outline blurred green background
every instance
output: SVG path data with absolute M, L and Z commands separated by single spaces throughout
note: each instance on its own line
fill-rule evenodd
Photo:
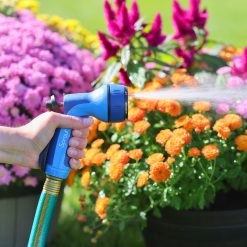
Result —
M 75 186 L 72 188 L 66 188 L 59 223 L 55 237 L 52 243 L 47 246 L 52 247 L 66 247 L 70 246 L 77 247 L 97 246 L 104 247 L 128 247 L 143 247 L 144 243 L 139 229 L 133 226 L 129 226 L 127 230 L 120 233 L 117 228 L 110 232 L 110 234 L 101 239 L 98 244 L 94 245 L 91 244 L 89 235 L 85 234 L 82 227 L 75 219 L 75 215 L 81 212 L 78 199 L 80 194 L 80 187 Z M 240 46 L 247 46 L 247 0 L 202 0 L 202 6 L 207 8 L 209 13 L 208 29 L 211 37 L 209 38 Z M 41 8 L 42 12 L 54 15 L 58 15 L 67 18 L 74 18 L 79 20 L 86 28 L 95 33 L 99 30 L 105 30 L 105 23 L 103 15 L 103 0 L 41 0 Z M 141 14 L 147 21 L 151 21 L 157 11 L 160 11 L 163 17 L 164 31 L 167 33 L 172 33 L 172 24 L 171 20 L 172 0 L 137 0 L 141 8 Z M 188 4 L 189 0 L 179 0 L 186 7 Z M 127 0 L 128 4 L 132 2 Z
M 202 6 L 208 8 L 209 16 L 208 30 L 209 30 L 211 39 L 220 40 L 232 44 L 243 46 L 247 46 L 247 0 L 201 0 Z M 103 16 L 103 0 L 41 0 L 41 8 L 43 12 L 54 14 L 69 18 L 75 18 L 81 21 L 83 25 L 93 32 L 100 30 L 105 30 L 105 24 Z M 172 0 L 137 0 L 141 8 L 141 13 L 147 20 L 151 21 L 157 11 L 160 11 L 163 17 L 164 30 L 168 33 L 172 32 L 171 16 Z M 184 6 L 188 5 L 189 0 L 179 0 Z M 128 4 L 132 2 L 127 0 Z

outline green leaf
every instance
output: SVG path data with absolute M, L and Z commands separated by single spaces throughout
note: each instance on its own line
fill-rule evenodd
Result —
M 145 84 L 146 80 L 146 71 L 143 64 L 136 61 L 132 62 L 134 63 L 130 63 L 129 62 L 128 67 L 129 78 L 131 81 L 136 87 L 143 88 Z
M 119 62 L 115 62 L 111 64 L 107 70 L 105 75 L 102 80 L 103 83 L 107 83 L 112 82 L 114 77 L 116 76 L 119 71 L 121 67 L 121 63 Z
M 123 221 L 119 223 L 119 228 L 120 232 L 123 232 L 126 226 L 126 223 Z
M 199 56 L 201 61 L 204 62 L 215 72 L 220 68 L 226 66 L 227 66 L 227 64 L 224 60 L 219 57 L 213 55 L 205 54 L 200 54 Z
M 123 47 L 121 55 L 121 63 L 126 67 L 128 64 L 130 60 L 130 53 L 131 55 L 130 50 L 130 46 L 128 45 L 124 47 Z

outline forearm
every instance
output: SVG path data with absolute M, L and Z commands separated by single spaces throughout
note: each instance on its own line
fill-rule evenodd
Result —
M 26 158 L 24 153 L 23 151 L 28 147 L 25 147 L 25 143 L 27 142 L 24 137 L 20 135 L 19 130 L 19 128 L 15 128 L 3 127 L 0 126 L 0 163 L 11 164 L 24 164 Z

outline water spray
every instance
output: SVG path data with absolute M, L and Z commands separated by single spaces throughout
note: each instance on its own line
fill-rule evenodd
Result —
M 69 142 L 71 135 L 71 129 L 57 129 L 51 141 L 47 147 L 42 153 L 40 157 L 39 162 L 46 175 L 46 179 L 38 204 L 36 211 L 28 244 L 28 247 L 41 247 L 45 246 L 49 228 L 55 207 L 57 198 L 60 191 L 61 185 L 63 180 L 66 179 L 70 171 L 69 160 L 67 153 Z M 64 105 L 64 114 L 79 117 L 85 117 L 92 116 L 104 122 L 122 122 L 127 118 L 128 104 L 128 94 L 127 90 L 124 86 L 112 84 L 107 84 L 90 93 L 69 94 L 64 96 L 64 100 L 61 104 L 57 102 L 53 95 L 51 99 L 47 104 L 48 108 L 54 111 L 58 110 L 60 105 Z

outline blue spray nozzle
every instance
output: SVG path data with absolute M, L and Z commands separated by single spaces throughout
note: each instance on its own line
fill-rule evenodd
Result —
M 126 87 L 120 85 L 112 84 L 106 84 L 96 90 L 92 92 L 88 93 L 69 94 L 64 96 L 64 114 L 80 117 L 84 117 L 91 116 L 105 122 L 120 122 L 124 121 L 127 117 L 128 113 L 128 93 Z M 59 178 L 64 179 L 68 176 L 70 170 L 69 163 L 69 158 L 67 154 L 68 143 L 71 136 L 71 129 L 57 129 L 54 136 L 50 142 L 48 151 L 46 151 L 47 155 L 44 167 L 44 172 L 48 175 Z

